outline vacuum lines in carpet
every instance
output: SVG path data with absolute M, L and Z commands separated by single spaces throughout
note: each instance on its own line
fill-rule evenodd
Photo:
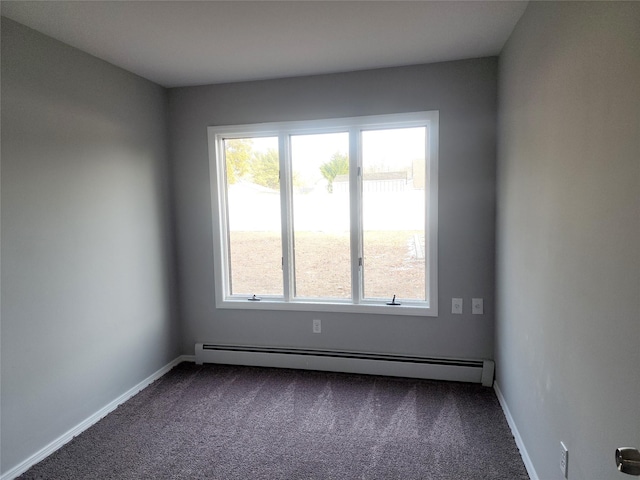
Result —
M 516 480 L 529 478 L 493 389 L 473 384 L 285 369 L 182 363 L 63 447 L 18 478 L 25 479 L 171 479 L 268 480 L 387 479 L 477 479 Z

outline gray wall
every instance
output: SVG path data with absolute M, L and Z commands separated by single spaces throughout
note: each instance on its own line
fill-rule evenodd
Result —
M 500 96 L 497 253 L 497 289 L 499 293 L 496 330 L 497 380 L 540 478 L 560 479 L 560 440 L 569 447 L 569 479 L 618 479 L 626 476 L 615 471 L 614 452 L 618 445 L 640 446 L 640 3 L 588 3 L 531 2 L 500 57 Z
M 169 90 L 173 170 L 175 182 L 183 352 L 192 354 L 195 342 L 206 341 L 262 345 L 332 348 L 368 351 L 480 358 L 493 358 L 495 177 L 495 137 L 497 106 L 497 58 L 472 60 L 339 74 L 209 86 L 177 88 Z M 216 310 L 214 300 L 214 269 L 207 136 L 207 126 L 435 110 L 440 110 L 439 195 L 439 292 L 440 314 L 437 318 L 377 315 Z M 470 315 L 471 297 L 484 297 L 485 316 Z M 466 313 L 462 315 L 450 315 L 451 299 L 464 296 Z M 312 317 L 323 319 L 323 334 L 311 334 Z
M 6 472 L 178 356 L 171 243 L 168 226 L 167 96 L 165 89 L 11 21 L 2 18 L 2 146 L 1 223 L 2 285 L 1 403 L 2 471 Z

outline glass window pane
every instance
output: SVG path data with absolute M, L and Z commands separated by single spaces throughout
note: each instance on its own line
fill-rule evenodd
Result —
M 389 299 L 395 294 L 399 299 L 426 300 L 425 219 L 426 191 L 425 156 L 426 148 L 425 127 L 362 131 L 362 165 L 363 171 L 362 188 L 363 254 L 363 297 Z
M 348 133 L 340 133 L 291 136 L 293 197 L 294 261 L 295 269 L 295 293 L 296 297 L 315 298 L 351 298 L 350 235 Z
M 226 139 L 224 143 L 227 179 L 228 235 L 230 274 L 230 294 L 257 295 L 283 295 L 281 231 L 278 144 L 278 137 Z

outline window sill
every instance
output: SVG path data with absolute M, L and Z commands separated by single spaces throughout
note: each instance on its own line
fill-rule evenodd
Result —
M 388 315 L 419 316 L 437 317 L 437 307 L 424 304 L 414 304 L 388 305 L 380 303 L 357 304 L 336 302 L 332 303 L 326 302 L 298 301 L 286 302 L 276 299 L 263 298 L 259 301 L 250 301 L 246 299 L 228 299 L 216 302 L 216 308 L 223 309 L 262 310 L 285 311 L 295 311 L 341 313 L 374 314 Z

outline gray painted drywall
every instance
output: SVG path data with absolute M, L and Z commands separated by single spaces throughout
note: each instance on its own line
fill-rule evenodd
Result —
M 176 201 L 178 259 L 183 353 L 192 353 L 196 342 L 211 342 L 340 349 L 473 358 L 493 358 L 495 180 L 495 137 L 497 106 L 497 58 L 484 58 L 465 61 L 275 80 L 171 89 L 169 93 L 171 144 Z M 397 113 L 423 110 L 440 110 L 439 191 L 439 317 L 423 317 L 324 313 L 222 310 L 215 308 L 212 222 L 207 135 L 207 126 Z M 484 297 L 486 313 L 482 316 L 470 315 L 471 297 Z M 450 315 L 451 297 L 465 297 L 465 314 Z M 312 318 L 322 318 L 323 334 L 312 335 Z
M 2 472 L 6 472 L 177 357 L 179 350 L 176 318 L 168 201 L 167 93 L 163 88 L 4 18 L 2 22 L 2 133 L 2 201 L 1 245 L 2 263 L 1 388 Z
M 614 453 L 616 446 L 640 446 L 640 3 L 531 2 L 500 57 L 500 103 L 498 180 L 496 378 L 540 479 L 563 479 L 559 466 L 561 440 L 569 448 L 569 479 L 631 479 L 615 470 Z

